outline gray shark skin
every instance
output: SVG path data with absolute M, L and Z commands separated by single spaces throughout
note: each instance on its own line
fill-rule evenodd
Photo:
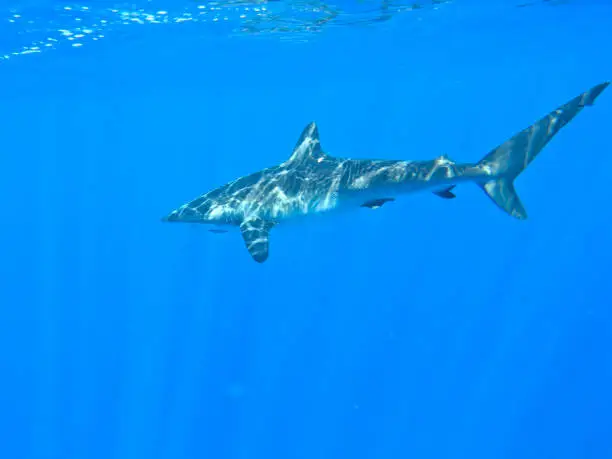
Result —
M 477 184 L 497 206 L 511 216 L 521 220 L 527 218 L 526 212 L 514 188 L 513 182 L 563 126 L 567 125 L 585 106 L 591 105 L 610 83 L 606 82 L 594 87 L 566 103 L 492 150 L 477 163 L 457 163 L 445 156 L 425 161 L 336 158 L 323 153 L 316 124 L 311 122 L 303 131 L 289 159 L 279 165 L 242 177 L 206 193 L 171 212 L 162 221 L 210 224 L 222 228 L 234 227 L 239 228 L 248 251 L 256 262 L 262 263 L 268 259 L 270 232 L 273 228 L 290 220 L 343 210 L 376 209 L 404 194 L 428 190 L 443 198 L 455 198 L 451 190 L 457 185 L 468 182 Z M 213 229 L 215 233 L 225 229 Z

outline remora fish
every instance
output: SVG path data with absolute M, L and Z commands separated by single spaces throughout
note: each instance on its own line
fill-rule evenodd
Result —
M 401 195 L 428 190 L 443 198 L 454 198 L 453 189 L 458 184 L 469 182 L 477 184 L 498 207 L 516 219 L 525 219 L 527 214 L 514 188 L 513 182 L 561 128 L 568 124 L 585 106 L 591 105 L 610 83 L 606 82 L 594 87 L 566 103 L 492 150 L 477 163 L 457 163 L 445 156 L 426 161 L 345 159 L 329 156 L 322 151 L 316 124 L 311 122 L 303 131 L 289 159 L 281 164 L 241 178 L 208 192 L 178 208 L 162 219 L 169 222 L 181 222 L 211 224 L 221 228 L 236 227 L 240 230 L 248 251 L 256 262 L 263 262 L 268 258 L 270 231 L 288 220 L 341 210 L 365 208 L 375 209 Z M 213 229 L 215 233 L 224 229 Z

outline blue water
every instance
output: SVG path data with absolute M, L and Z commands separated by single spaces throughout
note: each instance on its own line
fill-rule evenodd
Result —
M 78 4 L 10 0 L 0 10 L 0 178 L 0 457 L 8 459 L 228 459 L 458 459 L 612 459 L 612 209 L 610 205 L 612 93 L 606 92 L 557 136 L 515 184 L 530 218 L 521 222 L 505 215 L 475 186 L 460 186 L 451 202 L 428 194 L 407 197 L 373 212 L 363 211 L 272 234 L 270 260 L 254 264 L 238 234 L 214 235 L 199 227 L 161 223 L 160 218 L 184 202 L 232 179 L 287 160 L 304 125 L 317 121 L 324 150 L 335 156 L 424 159 L 446 154 L 458 161 L 473 161 L 556 107 L 612 75 L 612 4 L 606 1 L 476 1 L 383 3 L 261 2 L 198 3 L 185 0 L 116 4 L 108 0 Z

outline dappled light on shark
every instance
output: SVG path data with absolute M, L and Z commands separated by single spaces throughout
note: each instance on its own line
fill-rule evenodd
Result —
M 170 222 L 181 222 L 214 225 L 213 232 L 223 232 L 227 228 L 238 228 L 253 259 L 260 263 L 268 260 L 270 231 L 285 222 L 310 216 L 365 208 L 373 210 L 396 200 L 399 196 L 417 192 L 429 191 L 444 199 L 456 198 L 454 190 L 457 185 L 471 183 L 477 184 L 498 207 L 512 217 L 522 220 L 527 219 L 527 213 L 514 187 L 514 181 L 537 156 L 550 140 L 586 106 L 590 106 L 610 83 L 606 82 L 598 85 L 569 101 L 494 149 L 476 163 L 457 163 L 446 156 L 426 161 L 335 158 L 326 154 L 322 148 L 316 123 L 312 122 L 303 131 L 290 157 L 283 163 L 240 178 L 204 194 L 173 211 L 162 220 Z

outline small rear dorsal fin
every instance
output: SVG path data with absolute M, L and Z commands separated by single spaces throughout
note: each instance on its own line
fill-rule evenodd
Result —
M 326 156 L 322 151 L 320 143 L 318 129 L 315 122 L 312 122 L 304 128 L 300 137 L 295 146 L 291 156 L 284 164 L 295 163 L 300 163 L 312 160 L 320 163 Z

